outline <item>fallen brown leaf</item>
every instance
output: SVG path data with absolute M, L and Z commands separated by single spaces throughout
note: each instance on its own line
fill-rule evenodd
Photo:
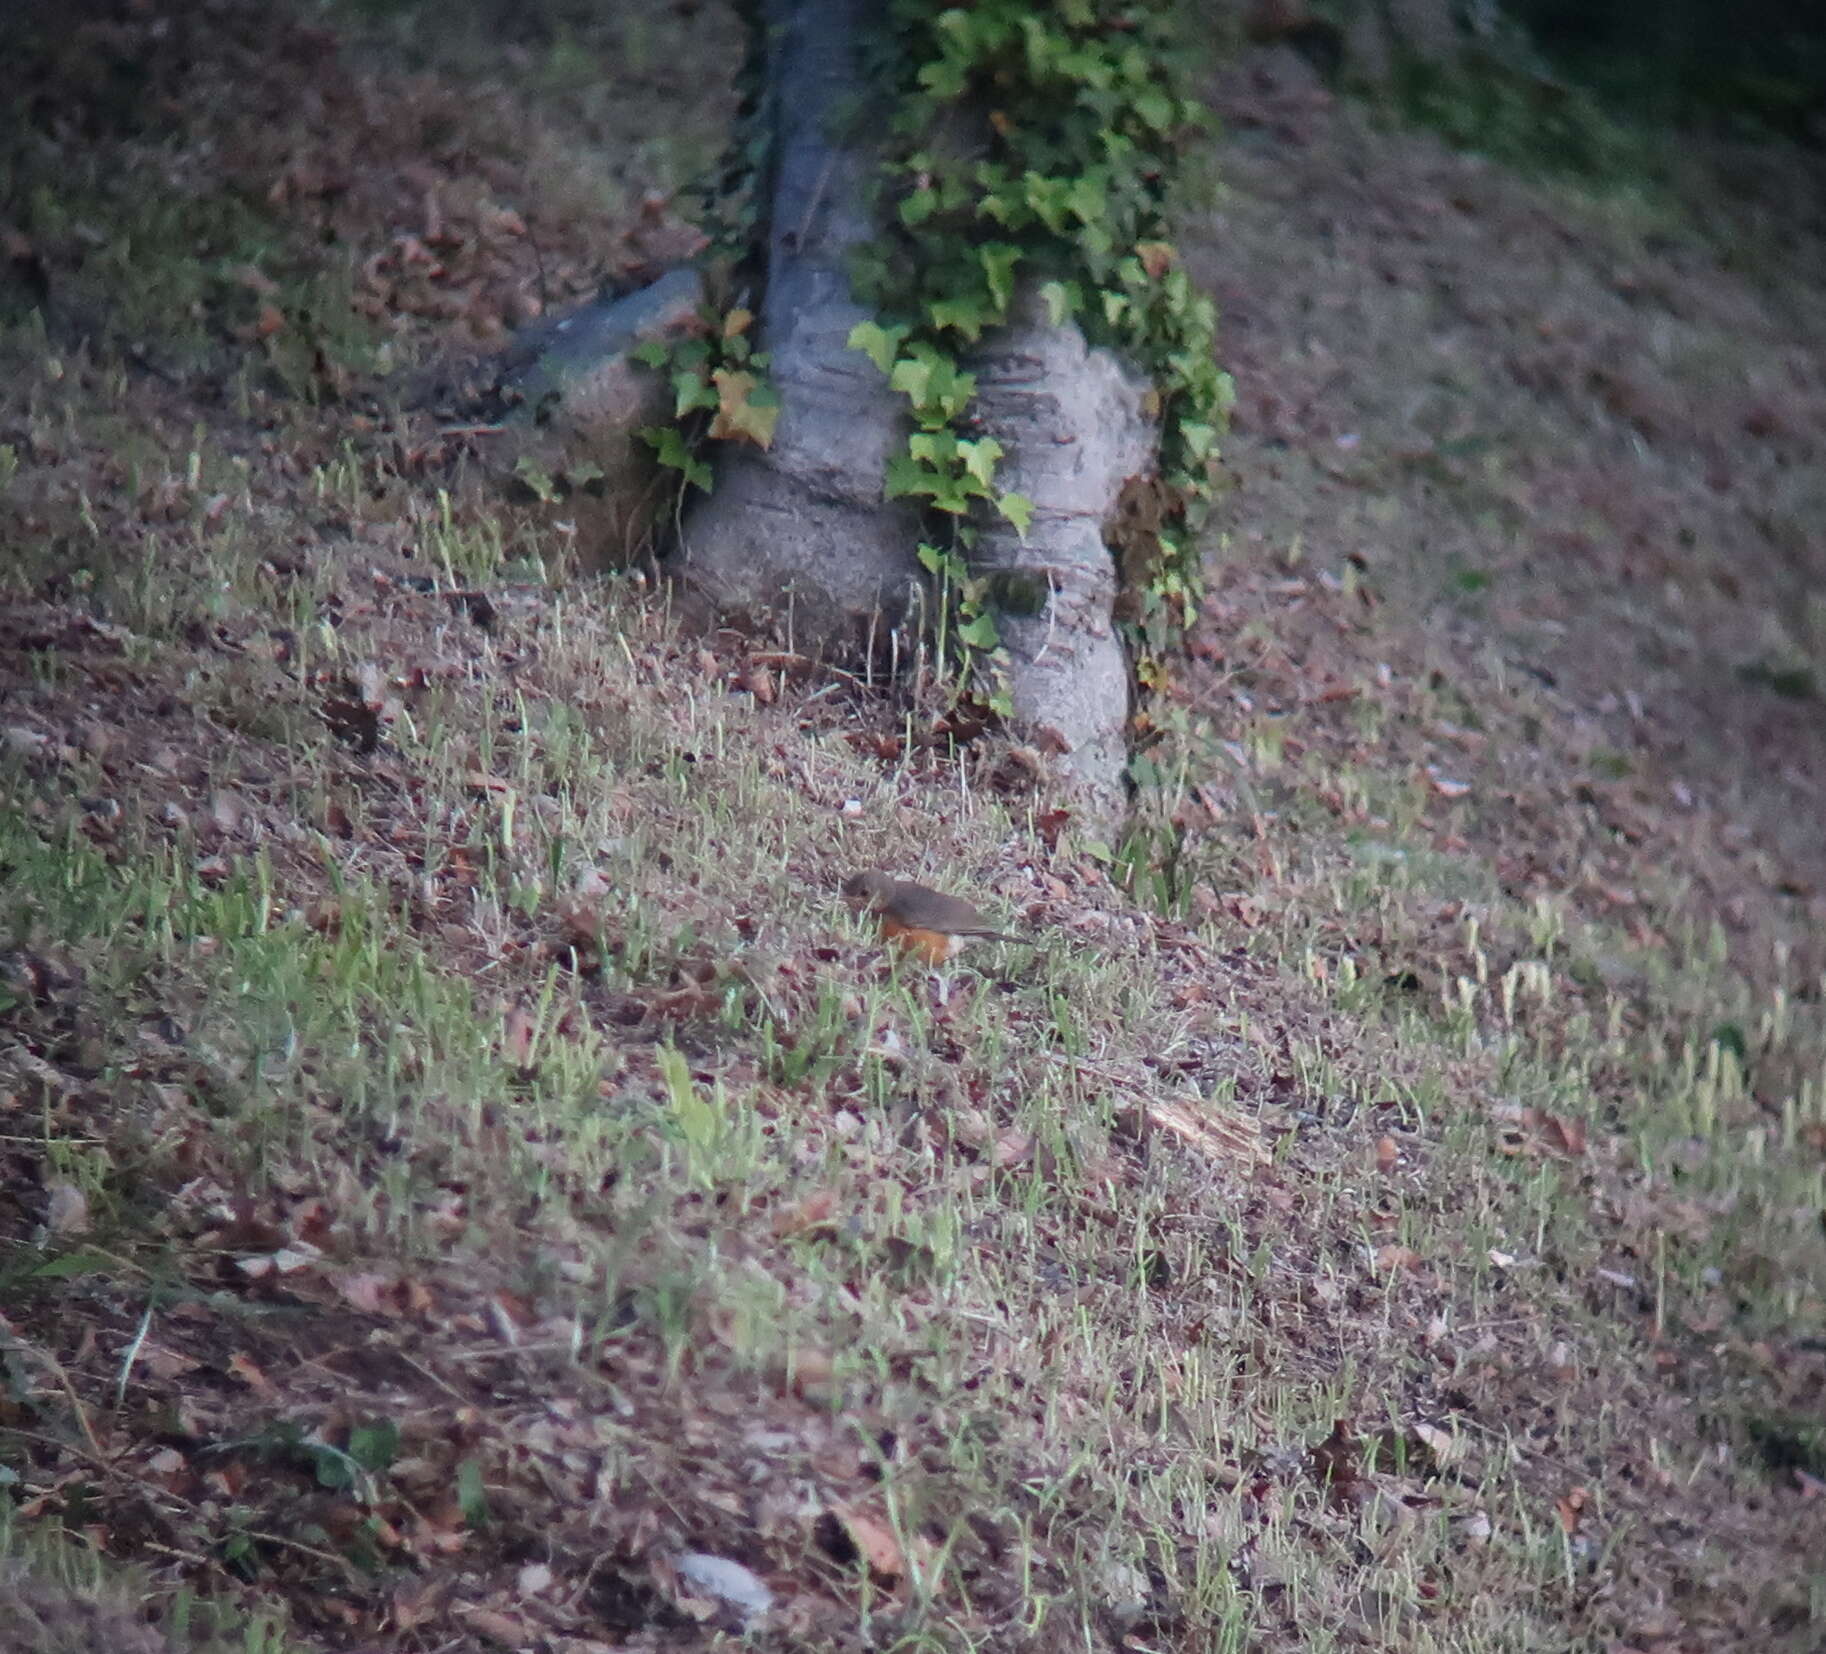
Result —
M 874 1573 L 888 1579 L 897 1579 L 906 1572 L 905 1556 L 890 1526 L 880 1518 L 849 1503 L 835 1503 L 828 1508 L 858 1553 Z

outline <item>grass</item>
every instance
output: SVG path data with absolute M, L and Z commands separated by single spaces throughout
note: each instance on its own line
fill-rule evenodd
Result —
M 1241 1168 L 1134 1133 L 1138 1112 L 1179 1091 L 1130 1053 L 1237 1093 L 1254 1065 L 1213 1064 L 1141 919 L 1096 949 L 1040 949 L 1006 980 L 963 978 L 941 1008 L 923 977 L 886 974 L 862 945 L 830 936 L 836 873 L 897 843 L 955 860 L 953 834 L 901 820 L 920 792 L 829 745 L 810 747 L 791 786 L 742 705 L 682 682 L 663 623 L 597 595 L 575 612 L 553 597 L 538 674 L 571 711 L 547 723 L 533 683 L 455 718 L 399 719 L 395 742 L 426 821 L 466 820 L 441 848 L 462 870 L 372 844 L 295 843 L 289 871 L 256 849 L 208 883 L 189 848 L 144 825 L 100 854 L 72 819 L 8 843 L 13 936 L 52 935 L 88 965 L 83 998 L 105 1027 L 126 1022 L 129 993 L 207 1035 L 208 1179 L 257 1212 L 278 1257 L 289 1211 L 331 1208 L 288 1292 L 335 1289 L 342 1257 L 388 1258 L 439 1299 L 481 1280 L 531 1313 L 545 1382 L 633 1405 L 639 1452 L 604 1459 L 605 1492 L 679 1471 L 646 1452 L 725 1412 L 771 1414 L 788 1458 L 828 1439 L 857 1482 L 831 1508 L 867 1501 L 888 1566 L 875 1569 L 895 1631 L 989 1644 L 1168 1602 L 1184 1623 L 1236 1638 L 1264 1627 L 1219 1550 L 1181 1531 L 1232 1454 L 1282 1453 L 1258 1543 L 1319 1546 L 1320 1615 L 1351 1616 L 1350 1528 L 1309 1481 L 1303 1442 L 1362 1408 L 1361 1378 L 1270 1341 L 1239 1373 L 1211 1336 L 1308 1320 L 1298 1287 L 1392 1317 L 1397 1297 L 1358 1261 L 1376 1230 L 1333 1147 L 1281 1149 L 1274 1181 L 1302 1172 L 1301 1210 L 1234 1222 L 1207 1210 L 1213 1182 L 1242 1190 Z M 141 1160 L 115 1135 L 84 1196 L 101 1235 L 163 1178 L 156 1119 Z M 1286 1050 L 1300 1091 L 1368 1107 L 1370 1080 L 1313 1025 Z M 953 813 L 980 856 L 1020 841 L 1018 824 L 966 794 Z M 470 971 L 454 973 L 443 903 L 402 892 L 449 879 Z M 667 1494 L 714 1530 L 718 1505 L 684 1477 Z M 498 1462 L 484 1472 L 491 1500 L 522 1491 Z M 316 912 L 281 893 L 316 872 Z M 1139 1456 L 1151 1472 L 1138 1487 L 1110 1470 Z M 1020 1591 L 989 1560 L 1022 1555 Z M 1233 1000 L 1245 1041 L 1268 1031 Z M 328 1551 L 318 1525 L 292 1542 Z M 1112 1580 L 1141 1595 L 1112 1609 Z M 876 1635 L 864 1588 L 857 1630 Z M 1177 1347 L 1195 1315 L 1205 1341 Z M 841 1579 L 844 1545 L 822 1567 Z M 556 724 L 561 761 L 540 741 Z
M 921 708 L 885 705 L 728 635 L 686 636 L 640 577 L 586 575 L 562 538 L 504 512 L 366 394 L 275 383 L 260 340 L 218 341 L 177 383 L 136 368 L 116 330 L 71 339 L 28 319 L 5 337 L 0 887 L 1 1539 L 53 1596 L 209 1647 L 603 1647 L 634 1640 L 804 1648 L 1562 1649 L 1571 1646 L 1812 1646 L 1823 1588 L 1795 1508 L 1816 1476 L 1826 1052 L 1814 956 L 1711 905 L 1720 871 L 1602 829 L 1610 860 L 1564 825 L 1622 807 L 1653 759 L 1584 732 L 1501 663 L 1395 634 L 1287 660 L 1298 622 L 1268 608 L 1223 633 L 1156 757 L 1162 785 L 1122 844 L 1094 843 L 978 758 L 920 746 Z M 1034 943 L 967 954 L 947 991 L 885 959 L 836 898 L 844 874 L 871 864 L 963 891 Z M 513 163 L 489 187 L 537 217 L 540 160 L 596 119 L 564 38 L 501 68 L 471 147 Z M 328 267 L 359 270 L 421 210 L 357 176 Z M 1265 572 L 1341 637 L 1378 582 L 1327 581 L 1322 552 Z M 402 359 L 476 342 L 416 290 L 376 318 Z M 466 107 L 460 41 L 411 65 L 413 96 L 446 121 Z M 1492 805 L 1489 761 L 1535 750 L 1561 792 L 1525 775 Z M 769 1590 L 765 1617 L 748 1614 L 705 1557 Z M 1510 865 L 1524 852 L 1595 873 L 1529 884 Z M 575 257 L 614 260 L 612 224 L 576 231 Z M 271 237 L 296 250 L 300 224 L 261 190 Z M 191 303 L 151 280 L 146 331 Z
M 0 1501 L 0 1607 L 5 1609 L 11 1645 L 23 1654 L 86 1654 L 102 1645 L 130 1654 L 162 1654 L 170 1647 L 193 1649 L 198 1654 L 288 1654 L 282 1626 L 270 1612 L 239 1620 L 183 1589 L 170 1594 L 156 1626 L 146 1623 L 143 1606 L 155 1591 L 147 1570 L 111 1568 L 99 1562 L 92 1550 L 63 1538 L 47 1537 L 16 1517 L 10 1501 Z

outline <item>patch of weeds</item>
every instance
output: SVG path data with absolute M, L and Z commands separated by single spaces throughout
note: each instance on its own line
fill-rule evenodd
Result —
M 0 1488 L 0 1623 L 6 1626 L 9 1654 L 88 1654 L 103 1647 L 117 1654 L 161 1654 L 178 1647 L 190 1654 L 294 1654 L 302 1646 L 291 1639 L 284 1614 L 271 1605 L 249 1613 L 228 1601 L 213 1601 L 159 1579 L 143 1567 L 122 1566 L 101 1556 L 85 1536 L 44 1523 L 23 1521 L 14 1498 Z
M 1765 687 L 1777 696 L 1794 701 L 1812 701 L 1821 697 L 1819 676 L 1810 666 L 1784 663 L 1753 662 L 1738 667 L 1738 676 L 1745 682 Z
M 1407 120 L 1436 132 L 1455 147 L 1475 151 L 1522 172 L 1566 175 L 1584 184 L 1618 191 L 1639 190 L 1654 177 L 1651 146 L 1645 134 L 1614 119 L 1588 91 L 1542 72 L 1486 54 L 1471 51 L 1450 65 L 1405 53 L 1398 57 L 1390 85 L 1392 102 Z
M 178 151 L 151 146 L 134 151 L 123 167 L 119 153 L 63 155 L 53 177 L 40 175 L 44 146 L 27 143 L 0 158 L 26 208 L 20 231 L 60 263 L 50 315 L 62 329 L 75 314 L 96 318 L 89 335 L 120 350 L 154 353 L 162 372 L 220 369 L 247 348 L 287 395 L 315 398 L 322 390 L 325 362 L 344 372 L 370 371 L 381 343 L 374 329 L 351 308 L 352 286 L 344 270 L 289 272 L 281 223 L 244 196 L 220 185 L 201 190 L 183 181 L 187 163 Z

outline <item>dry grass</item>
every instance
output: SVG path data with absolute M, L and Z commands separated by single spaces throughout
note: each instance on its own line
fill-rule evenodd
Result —
M 1363 597 L 1428 575 L 1424 557 L 1354 570 L 1342 530 L 1277 503 L 1237 515 L 1273 549 L 1224 572 L 1164 767 L 1156 834 L 1112 849 L 920 742 L 918 720 L 734 637 L 684 638 L 639 580 L 581 578 L 569 546 L 444 483 L 459 458 L 366 398 L 378 365 L 488 338 L 536 263 L 482 197 L 550 228 L 587 284 L 625 261 L 637 190 L 574 223 L 573 140 L 610 152 L 698 95 L 702 16 L 651 10 L 644 128 L 575 71 L 576 22 L 486 75 L 459 36 L 405 70 L 319 45 L 310 80 L 341 111 L 398 97 L 446 122 L 439 197 L 467 202 L 441 276 L 419 264 L 364 318 L 362 272 L 427 224 L 390 148 L 342 147 L 333 200 L 258 186 L 344 128 L 205 98 L 194 129 L 82 138 L 97 225 L 118 224 L 110 177 L 195 177 L 190 145 L 271 124 L 227 192 L 285 263 L 277 332 L 240 337 L 195 270 L 153 268 L 130 349 L 114 323 L 75 327 L 60 290 L 105 307 L 110 286 L 46 232 L 53 324 L 6 335 L 0 867 L 0 1365 L 9 1545 L 113 1614 L 116 1647 L 154 1617 L 246 1649 L 708 1647 L 744 1632 L 764 1648 L 1652 1649 L 1817 1646 L 1822 1604 L 1805 1518 L 1820 1477 L 1821 1050 L 1817 963 L 1778 921 L 1774 838 L 1718 800 L 1759 794 L 1749 761 L 1671 837 L 1632 790 L 1657 757 L 1564 689 L 1518 679 L 1488 615 Z M 966 892 L 1035 945 L 971 953 L 947 993 L 889 966 L 836 900 L 842 874 L 875 863 Z M 192 90 L 258 83 L 255 14 L 230 11 L 168 69 Z M 1245 431 L 1234 455 L 1246 478 L 1312 460 L 1313 440 Z M 1375 498 L 1444 532 L 1463 502 L 1418 496 L 1399 467 Z M 1312 337 L 1272 315 L 1241 339 L 1266 364 Z M 330 281 L 294 370 L 274 351 Z M 1399 165 L 1455 166 L 1386 139 L 1391 198 Z M 1343 397 L 1376 452 L 1371 397 Z M 1374 371 L 1391 406 L 1399 346 Z M 149 189 L 134 224 L 171 221 Z

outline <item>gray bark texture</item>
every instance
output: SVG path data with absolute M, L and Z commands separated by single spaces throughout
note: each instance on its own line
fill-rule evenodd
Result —
M 766 290 L 759 309 L 759 343 L 770 355 L 769 375 L 782 400 L 772 446 L 765 452 L 737 448 L 719 458 L 715 492 L 688 508 L 676 559 L 680 576 L 724 612 L 778 620 L 810 647 L 841 653 L 860 644 L 873 629 L 902 622 L 920 588 L 917 560 L 918 514 L 912 503 L 884 498 L 886 462 L 907 440 L 904 404 L 867 357 L 846 345 L 851 328 L 871 316 L 850 293 L 845 264 L 852 249 L 874 238 L 867 190 L 877 158 L 859 141 L 838 136 L 865 128 L 854 112 L 866 89 L 858 59 L 859 27 L 872 11 L 866 0 L 769 0 L 766 85 L 775 152 L 769 207 Z
M 1153 467 L 1158 429 L 1143 413 L 1148 384 L 1106 349 L 1090 349 L 1076 326 L 1051 326 L 1031 292 L 1022 295 L 1013 324 L 989 337 L 978 360 L 976 412 L 1004 450 L 996 478 L 998 488 L 1023 495 L 1036 506 L 1026 539 L 1001 521 L 980 530 L 975 561 L 999 593 L 997 625 L 1008 652 L 1015 719 L 1055 754 L 1059 773 L 1081 791 L 1112 805 L 1123 799 L 1130 678 L 1125 653 L 1112 617 L 1118 574 L 1103 531 L 1124 481 Z
M 683 579 L 724 613 L 785 621 L 804 645 L 840 653 L 907 620 L 923 589 L 914 551 L 921 535 L 918 508 L 882 493 L 887 462 L 903 448 L 908 428 L 902 400 L 868 359 L 846 345 L 853 324 L 871 318 L 850 293 L 845 266 L 851 250 L 875 237 L 868 192 L 877 160 L 854 113 L 866 93 L 857 57 L 858 29 L 871 11 L 866 0 L 769 0 L 768 84 L 776 153 L 760 336 L 783 407 L 771 450 L 736 450 L 721 459 L 715 492 L 687 510 L 677 560 Z M 996 485 L 1032 500 L 1036 514 L 1026 542 L 1000 519 L 980 532 L 977 569 L 995 576 L 999 630 L 1009 650 L 1015 721 L 1053 755 L 1060 780 L 1108 809 L 1123 800 L 1130 673 L 1112 619 L 1117 574 L 1101 531 L 1124 481 L 1152 465 L 1156 430 L 1142 414 L 1144 387 L 1107 352 L 1089 350 L 1076 327 L 1052 328 L 1029 295 L 1015 323 L 987 338 L 976 360 L 979 417 L 1005 449 Z
M 665 422 L 672 412 L 672 392 L 665 380 L 630 354 L 646 340 L 671 336 L 693 325 L 704 299 L 704 280 L 695 268 L 681 266 L 637 292 L 592 304 L 524 330 L 497 364 L 493 388 L 515 404 L 490 452 L 490 468 L 502 481 L 515 476 L 518 463 L 527 459 L 556 480 L 588 466 L 599 474 L 589 488 L 577 490 L 549 509 L 574 525 L 578 543 L 591 559 L 618 566 L 631 560 L 649 541 L 654 505 L 661 491 L 654 452 L 636 435 L 642 426 Z

